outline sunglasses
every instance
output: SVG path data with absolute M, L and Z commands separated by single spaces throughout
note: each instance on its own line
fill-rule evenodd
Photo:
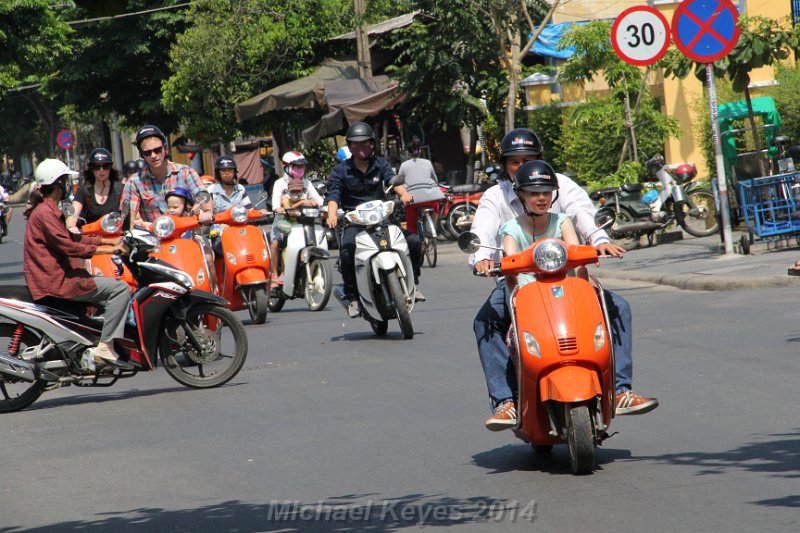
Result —
M 92 165 L 92 168 L 95 169 L 110 170 L 112 166 L 110 163 L 106 163 L 102 164 L 96 164 Z
M 164 150 L 164 146 L 160 146 L 151 150 L 142 150 L 140 154 L 144 157 L 149 157 L 154 154 L 156 155 L 160 155 L 163 151 Z

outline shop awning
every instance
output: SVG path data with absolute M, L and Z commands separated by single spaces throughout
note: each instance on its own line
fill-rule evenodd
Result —
M 397 91 L 397 81 L 391 80 L 386 76 L 377 76 L 369 80 L 338 80 L 325 84 L 325 95 L 330 112 L 321 118 L 315 125 L 303 130 L 302 137 L 305 144 L 309 145 L 319 139 L 332 136 L 344 128 L 347 124 L 351 124 L 379 114 L 383 111 L 388 110 L 405 100 L 405 93 Z

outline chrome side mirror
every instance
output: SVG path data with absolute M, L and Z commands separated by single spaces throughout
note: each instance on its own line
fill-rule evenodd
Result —
M 470 254 L 476 252 L 481 246 L 480 242 L 480 238 L 474 233 L 470 232 L 465 232 L 459 236 L 457 243 L 459 248 L 462 252 Z
M 612 226 L 616 219 L 616 214 L 612 208 L 608 207 L 603 207 L 598 210 L 594 216 L 594 220 L 595 224 L 598 229 L 604 229 Z

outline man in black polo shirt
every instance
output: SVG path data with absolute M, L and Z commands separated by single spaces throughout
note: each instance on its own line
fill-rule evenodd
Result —
M 351 125 L 347 130 L 346 139 L 352 156 L 334 167 L 328 179 L 328 194 L 326 199 L 328 207 L 328 226 L 335 229 L 338 221 L 337 210 L 340 206 L 345 211 L 354 209 L 358 205 L 367 201 L 385 199 L 384 189 L 390 185 L 395 173 L 390 164 L 384 159 L 374 155 L 375 137 L 372 129 L 367 123 L 359 122 Z M 358 317 L 361 312 L 355 275 L 355 239 L 361 228 L 354 226 L 336 229 L 339 234 L 341 272 L 344 284 L 344 296 L 349 301 L 348 314 L 351 318 Z M 422 256 L 420 239 L 414 234 L 404 232 L 409 248 L 409 253 L 414 272 L 415 283 L 418 283 Z M 393 188 L 404 204 L 412 199 L 403 185 L 398 185 Z M 416 294 L 416 301 L 424 301 L 425 298 L 417 287 Z

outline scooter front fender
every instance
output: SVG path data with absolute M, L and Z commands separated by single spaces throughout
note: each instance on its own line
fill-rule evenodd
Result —
M 375 282 L 379 284 L 382 282 L 380 272 L 383 271 L 394 271 L 396 268 L 399 269 L 403 277 L 407 276 L 405 266 L 399 254 L 393 251 L 381 251 L 371 259 L 371 265 Z
M 300 253 L 300 262 L 306 264 L 304 263 L 309 263 L 312 258 L 319 258 L 326 259 L 330 258 L 330 252 L 323 248 L 315 246 L 309 246 L 302 249 Z
M 235 278 L 235 287 L 237 288 L 242 286 L 251 285 L 266 284 L 268 277 L 266 273 L 263 269 L 255 268 L 246 268 L 236 273 Z
M 551 400 L 566 403 L 585 401 L 602 395 L 602 388 L 596 372 L 581 366 L 570 365 L 558 368 L 541 379 L 539 388 L 542 402 Z

